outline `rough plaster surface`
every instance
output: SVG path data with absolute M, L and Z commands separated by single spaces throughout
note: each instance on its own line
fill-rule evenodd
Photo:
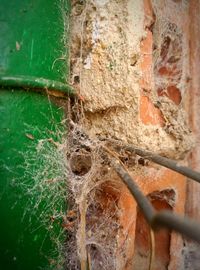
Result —
M 155 105 L 159 101 L 159 106 L 166 121 L 164 128 L 157 125 L 146 125 L 142 123 L 139 116 L 140 80 L 143 76 L 140 65 L 141 58 L 140 49 L 140 44 L 143 38 L 145 38 L 144 21 L 143 2 L 138 0 L 120 1 L 86 1 L 85 5 L 78 4 L 75 0 L 72 8 L 71 63 L 72 82 L 82 98 L 84 107 L 85 117 L 83 121 L 85 129 L 92 138 L 98 135 L 117 138 L 127 142 L 132 143 L 173 158 L 182 158 L 191 148 L 193 141 L 185 119 L 184 111 L 181 104 L 178 106 L 174 105 L 172 101 L 164 97 L 157 97 L 152 90 L 151 95 L 147 94 Z M 72 81 L 79 75 L 79 83 Z M 182 92 L 184 91 L 183 82 L 182 84 Z M 157 39 L 161 39 L 160 35 Z
M 153 6 L 156 18 L 153 28 L 154 30 L 153 37 L 156 48 L 152 58 L 154 62 L 149 68 L 152 81 L 150 92 L 141 87 L 141 79 L 146 76 L 141 67 L 144 55 L 141 54 L 141 43 L 146 38 L 147 34 L 144 22 L 145 18 L 143 1 L 139 0 L 89 0 L 87 1 L 72 1 L 71 36 L 71 81 L 82 101 L 84 116 L 82 120 L 83 127 L 90 137 L 94 138 L 101 136 L 116 138 L 175 159 L 183 159 L 194 143 L 187 121 L 186 114 L 184 110 L 185 94 L 187 87 L 188 50 L 182 22 L 180 16 L 185 9 L 187 1 L 181 1 L 181 7 L 174 1 L 153 1 Z M 163 170 L 155 170 L 151 163 L 151 167 L 143 167 L 135 172 L 135 168 L 129 168 L 134 177 L 141 176 L 138 182 L 142 190 L 146 192 L 151 188 L 159 191 L 165 188 L 170 188 L 176 191 L 179 203 L 174 207 L 175 211 L 183 212 L 185 197 L 185 180 L 166 171 L 166 177 L 162 176 Z M 126 204 L 127 199 L 121 199 L 121 203 L 126 211 L 130 206 L 133 217 L 131 225 L 127 225 L 129 216 L 123 213 L 121 222 L 126 230 L 129 240 L 123 246 L 125 254 L 131 261 L 134 244 L 131 239 L 134 239 L 135 216 L 133 210 L 135 206 L 130 197 L 130 205 Z M 159 109 L 165 124 L 144 124 L 140 118 L 141 96 L 146 96 L 154 107 Z M 162 86 L 164 93 L 173 82 L 181 95 L 180 103 L 176 104 L 166 94 L 158 95 L 158 88 Z M 164 65 L 177 70 L 177 74 L 168 77 L 160 76 L 159 69 Z M 174 262 L 180 255 L 181 249 L 170 250 L 171 262 L 168 269 L 178 269 Z M 165 37 L 168 33 L 172 40 L 164 59 L 160 57 Z M 180 247 L 183 239 L 172 236 L 173 247 Z M 130 265 L 124 268 L 124 259 L 118 259 L 118 269 L 130 269 Z M 164 15 L 162 11 L 170 3 L 171 7 L 175 12 L 173 17 L 169 9 Z M 171 66 L 168 60 L 177 52 L 177 56 Z M 168 30 L 169 21 L 174 25 Z M 146 114 L 149 114 L 151 108 L 147 108 Z M 145 171 L 150 178 L 144 178 Z M 129 257 L 127 252 L 131 253 Z
M 190 86 L 190 92 L 189 90 L 190 100 L 189 109 L 190 121 L 192 125 L 192 129 L 196 137 L 196 146 L 191 155 L 189 161 L 191 167 L 195 170 L 200 171 L 200 128 L 199 130 L 200 116 L 199 112 L 200 104 L 200 97 L 199 93 L 200 81 L 199 71 L 200 51 L 200 45 L 199 41 L 200 33 L 200 22 L 199 18 L 200 6 L 200 0 L 190 0 L 190 6 L 189 10 L 190 22 L 189 26 L 190 28 L 190 71 L 191 75 Z M 188 181 L 187 198 L 186 210 L 186 214 L 200 223 L 199 199 L 200 201 L 200 185 L 193 181 Z M 185 246 L 183 251 L 183 255 L 185 259 L 185 265 L 182 269 L 187 270 L 192 269 L 196 270 L 199 269 L 200 263 L 200 247 L 197 243 L 193 243 L 187 239 L 185 239 Z

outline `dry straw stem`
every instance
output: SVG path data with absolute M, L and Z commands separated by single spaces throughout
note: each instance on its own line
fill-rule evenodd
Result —
M 149 266 L 149 270 L 153 270 L 153 264 L 155 256 L 155 237 L 154 232 L 150 227 L 150 238 L 151 246 L 150 259 Z
M 79 235 L 80 251 L 80 256 L 81 270 L 87 270 L 87 259 L 86 242 L 86 218 L 87 206 L 87 202 L 85 198 L 81 203 L 79 207 L 80 215 L 80 231 Z

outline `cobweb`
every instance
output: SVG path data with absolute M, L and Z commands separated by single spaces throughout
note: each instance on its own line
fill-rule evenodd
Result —
M 68 138 L 68 151 L 69 173 L 68 177 L 70 190 L 74 201 L 74 209 L 77 214 L 71 239 L 76 241 L 73 245 L 76 249 L 74 253 L 74 249 L 68 250 L 68 269 L 84 269 L 84 267 L 91 267 L 88 269 L 116 269 L 117 236 L 119 228 L 119 210 L 117 206 L 118 198 L 118 189 L 112 181 L 110 177 L 109 170 L 110 169 L 102 152 L 102 142 L 97 139 L 91 140 L 84 132 L 80 125 L 76 124 L 71 121 L 72 128 Z M 113 190 L 113 196 L 110 190 Z M 72 246 L 68 242 L 69 247 Z
M 91 140 L 84 132 L 80 125 L 71 120 L 67 121 L 69 126 L 67 134 L 66 133 L 66 121 L 50 130 L 43 131 L 37 130 L 39 139 L 34 139 L 25 152 L 21 153 L 25 162 L 20 166 L 23 171 L 23 177 L 15 180 L 15 184 L 22 190 L 27 201 L 22 220 L 28 218 L 28 225 L 33 233 L 42 227 L 46 230 L 52 243 L 52 250 L 51 254 L 45 255 L 50 263 L 45 269 L 54 269 L 58 270 L 67 269 L 71 270 L 78 269 L 83 269 L 89 265 L 91 269 L 116 269 L 117 236 L 120 228 L 119 221 L 119 213 L 118 202 L 120 193 L 117 184 L 112 180 L 113 172 L 110 168 L 102 151 L 102 146 L 103 142 L 97 139 Z M 34 221 L 35 217 L 38 221 L 40 228 L 34 227 Z M 31 130 L 36 127 L 27 126 L 27 130 Z M 44 234 L 44 242 L 46 237 Z
M 23 176 L 18 179 L 15 179 L 15 184 L 22 192 L 24 197 L 27 201 L 22 220 L 29 220 L 27 225 L 31 232 L 35 233 L 43 227 L 48 234 L 52 244 L 52 252 L 48 256 L 49 265 L 46 269 L 63 269 L 65 258 L 64 250 L 65 250 L 64 244 L 66 237 L 66 233 L 63 224 L 67 209 L 67 200 L 68 194 L 67 181 L 68 171 L 65 145 L 66 135 L 64 129 L 64 123 L 59 124 L 51 130 L 37 130 L 37 134 L 40 139 L 35 138 L 27 147 L 26 151 L 19 154 L 22 155 L 24 162 L 19 166 L 23 172 Z M 27 126 L 27 130 L 35 130 L 35 127 Z M 34 224 L 41 224 L 37 229 Z M 44 242 L 47 235 L 44 235 Z M 38 222 L 34 222 L 35 218 Z

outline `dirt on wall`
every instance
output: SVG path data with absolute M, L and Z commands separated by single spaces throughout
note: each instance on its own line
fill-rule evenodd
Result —
M 184 44 L 184 36 L 180 24 L 178 27 L 168 23 L 169 18 L 161 16 L 158 12 L 161 8 L 155 0 L 153 6 L 155 13 L 150 25 L 151 31 L 154 26 L 154 52 L 152 65 L 146 75 L 141 68 L 141 63 L 145 57 L 141 52 L 141 45 L 147 34 L 144 22 L 145 18 L 143 2 L 138 0 L 112 1 L 89 0 L 87 1 L 72 1 L 71 32 L 71 81 L 82 101 L 84 115 L 82 122 L 84 128 L 91 137 L 103 136 L 115 138 L 131 143 L 175 159 L 183 158 L 193 145 L 193 139 L 189 130 L 183 106 L 184 102 L 184 91 L 187 75 L 184 67 L 187 54 L 187 48 Z M 141 95 L 145 96 L 149 101 L 146 107 L 146 114 L 151 114 L 151 109 L 159 110 L 163 120 L 161 124 L 144 124 L 140 117 Z M 140 80 L 146 76 L 152 76 L 151 80 L 150 91 L 141 87 Z M 177 102 L 170 99 L 170 91 L 181 97 Z M 169 66 L 167 76 L 162 74 L 162 68 L 166 70 L 166 65 Z

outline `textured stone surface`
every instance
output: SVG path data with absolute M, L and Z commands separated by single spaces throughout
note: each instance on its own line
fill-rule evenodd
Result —
M 191 52 L 193 46 L 189 45 L 189 34 L 193 30 L 184 22 L 188 21 L 190 8 L 194 11 L 194 1 L 179 1 L 165 0 L 157 1 L 152 0 L 100 1 L 89 1 L 77 10 L 76 0 L 72 8 L 71 55 L 71 79 L 73 84 L 82 100 L 82 113 L 81 124 L 90 137 L 95 139 L 99 136 L 115 138 L 128 142 L 175 159 L 187 164 L 187 154 L 194 145 L 194 139 L 189 126 L 189 90 L 191 78 L 190 70 Z M 147 250 L 148 237 L 146 224 L 137 212 L 137 206 L 133 198 L 124 186 L 118 183 L 118 199 L 117 204 L 119 211 L 120 229 L 117 234 L 118 244 L 118 251 L 113 269 L 141 269 L 147 269 L 150 249 Z M 127 166 L 129 170 L 145 195 L 158 194 L 159 199 L 154 202 L 157 209 L 172 209 L 175 213 L 184 214 L 186 195 L 186 180 L 183 176 L 154 164 L 141 164 L 137 163 Z M 187 258 L 192 257 L 193 251 L 185 252 L 182 236 L 170 232 L 156 235 L 156 243 L 157 256 L 154 263 L 155 269 L 182 269 Z M 174 191 L 173 205 L 166 195 L 163 204 L 162 196 L 169 190 Z M 197 113 L 194 120 L 193 111 L 191 115 L 193 130 L 197 132 Z M 190 213 L 197 206 L 196 197 L 190 201 Z M 195 98 L 198 94 L 196 86 L 192 106 L 197 110 L 197 102 Z M 139 230 L 146 232 L 141 237 L 143 242 L 139 244 Z M 194 152 L 193 163 L 199 160 L 198 153 Z M 115 181 L 116 175 L 112 173 L 108 175 Z M 190 190 L 194 192 L 195 185 L 190 185 Z M 192 71 L 196 71 L 195 64 Z M 198 78 L 198 73 L 194 73 Z M 191 57 L 195 58 L 196 54 Z

